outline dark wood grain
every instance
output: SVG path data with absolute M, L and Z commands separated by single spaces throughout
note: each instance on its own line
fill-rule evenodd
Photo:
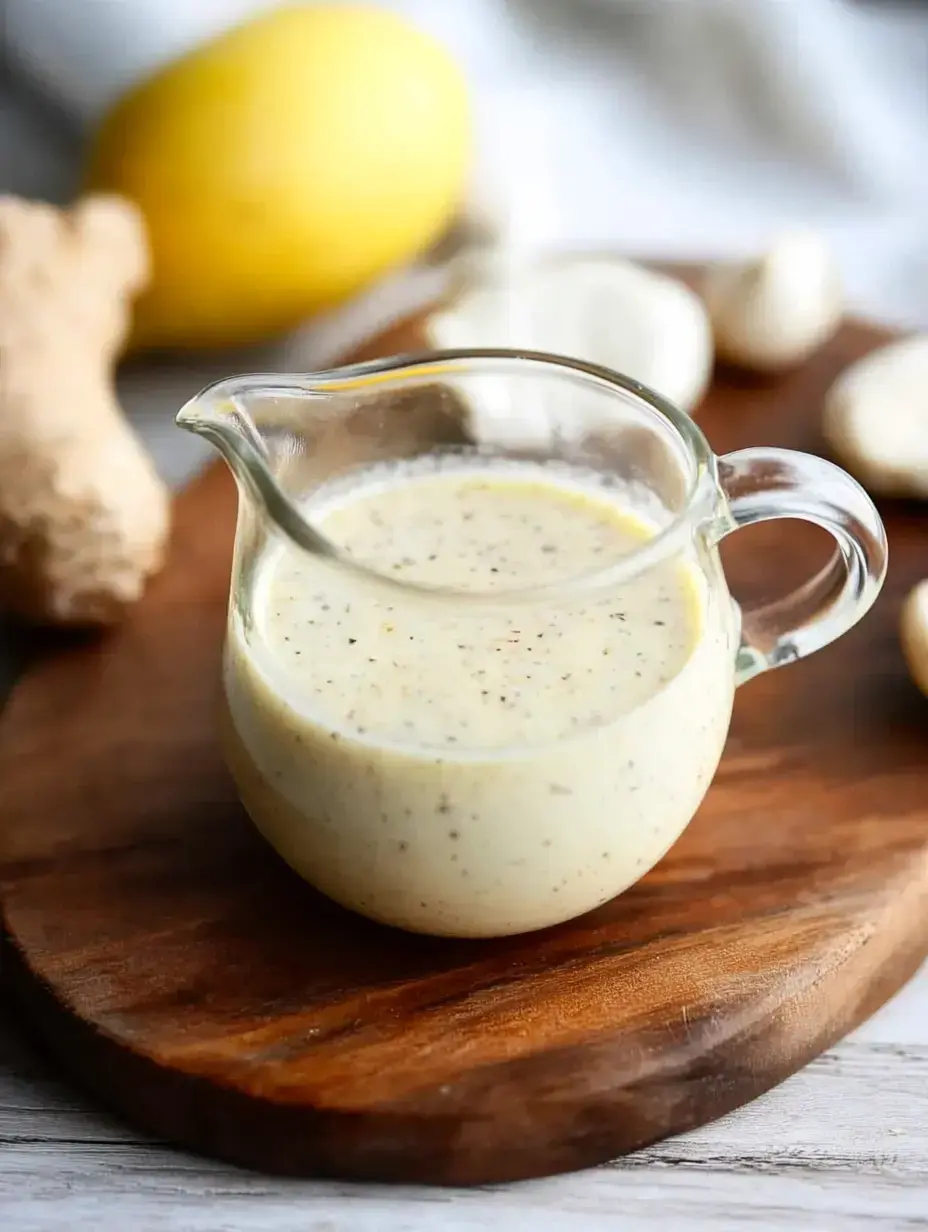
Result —
M 624 896 L 580 920 L 542 933 L 490 942 L 431 940 L 376 926 L 327 902 L 294 877 L 254 833 L 237 802 L 215 746 L 213 719 L 236 500 L 225 471 L 215 467 L 179 498 L 171 563 L 126 627 L 104 640 L 67 647 L 32 668 L 13 694 L 0 739 L 0 854 L 6 974 L 14 1000 L 70 1069 L 114 1108 L 166 1139 L 272 1171 L 460 1183 L 520 1178 L 592 1164 L 721 1115 L 781 1081 L 870 1013 L 907 978 L 928 950 L 928 704 L 907 680 L 894 629 L 904 591 L 928 566 L 928 517 L 912 506 L 888 507 L 892 562 L 887 587 L 873 613 L 849 637 L 808 662 L 759 678 L 740 692 L 727 752 L 706 803 L 679 843 L 653 872 Z M 814 448 L 821 395 L 840 367 L 881 340 L 876 332 L 855 324 L 802 370 L 775 382 L 722 373 L 700 417 L 717 451 L 759 442 Z M 735 592 L 762 597 L 773 576 L 802 576 L 825 550 L 819 538 L 782 525 L 733 538 L 729 560 Z M 379 352 L 415 346 L 414 327 L 379 340 Z

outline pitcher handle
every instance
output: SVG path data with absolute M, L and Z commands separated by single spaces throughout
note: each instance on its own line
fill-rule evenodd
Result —
M 872 607 L 885 577 L 888 553 L 885 529 L 876 508 L 863 488 L 843 470 L 821 458 L 795 451 L 764 447 L 743 449 L 719 459 L 719 481 L 728 501 L 732 521 L 719 536 L 752 524 L 778 518 L 803 519 L 825 528 L 836 540 L 836 552 L 822 571 L 792 593 L 772 602 L 742 610 L 742 640 L 735 668 L 739 684 L 766 670 L 787 664 L 821 649 L 849 630 Z

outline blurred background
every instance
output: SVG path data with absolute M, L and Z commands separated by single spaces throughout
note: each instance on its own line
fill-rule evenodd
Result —
M 630 256 L 687 259 L 753 253 L 778 229 L 799 224 L 824 232 L 837 254 L 853 310 L 882 320 L 928 328 L 928 5 L 832 0 L 381 0 L 439 41 L 463 69 L 474 117 L 475 149 L 466 191 L 465 215 L 500 245 L 512 250 L 606 249 Z M 92 135 L 119 99 L 154 72 L 260 11 L 276 7 L 263 0 L 1 0 L 3 61 L 0 101 L 0 191 L 65 203 L 77 194 Z M 317 366 L 343 355 L 360 337 L 427 291 L 403 260 L 311 318 L 294 342 L 203 352 L 192 346 L 179 358 L 133 358 L 119 380 L 122 399 L 172 482 L 181 480 L 199 463 L 204 451 L 173 428 L 171 417 L 181 402 L 209 379 L 247 366 Z M 339 156 L 348 163 L 354 154 L 348 139 Z M 268 113 L 269 134 L 283 121 Z

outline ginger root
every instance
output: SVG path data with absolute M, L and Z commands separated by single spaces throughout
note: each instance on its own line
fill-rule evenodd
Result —
M 148 278 L 148 252 L 141 216 L 133 204 L 115 197 L 88 197 L 67 211 L 10 197 L 0 199 L 0 606 L 20 616 L 47 623 L 80 625 L 113 623 L 141 593 L 148 577 L 161 565 L 169 524 L 169 495 L 142 445 L 122 415 L 114 390 L 113 366 L 129 322 L 128 302 Z

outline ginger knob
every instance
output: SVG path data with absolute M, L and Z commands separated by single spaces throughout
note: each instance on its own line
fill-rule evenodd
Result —
M 115 395 L 113 367 L 129 321 L 129 302 L 148 277 L 148 255 L 142 220 L 135 207 L 120 198 L 91 196 L 67 211 L 10 197 L 0 198 L 0 606 L 20 616 L 45 623 L 80 625 L 113 623 L 142 592 L 147 578 L 161 565 L 169 524 L 169 495 L 146 452 L 122 414 Z

